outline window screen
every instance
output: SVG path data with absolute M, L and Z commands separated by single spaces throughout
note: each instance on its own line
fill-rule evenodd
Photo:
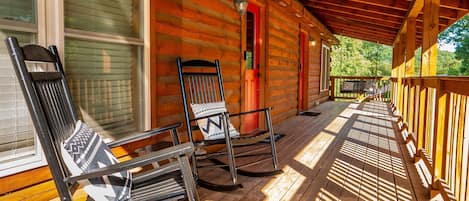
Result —
M 66 0 L 64 5 L 66 34 L 65 43 L 65 69 L 70 85 L 73 98 L 84 121 L 105 137 L 113 139 L 140 129 L 138 121 L 140 113 L 138 108 L 141 92 L 139 74 L 141 67 L 141 45 L 109 40 L 109 38 L 122 38 L 134 41 L 142 41 L 140 26 L 141 17 L 140 0 L 116 0 L 86 1 Z M 67 36 L 67 31 L 71 32 L 76 30 L 80 31 L 80 36 Z

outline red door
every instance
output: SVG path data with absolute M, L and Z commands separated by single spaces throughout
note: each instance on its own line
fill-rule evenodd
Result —
M 245 111 L 248 111 L 258 109 L 259 105 L 259 72 L 260 34 L 260 26 L 259 11 L 259 7 L 253 4 L 249 4 L 248 7 L 246 17 L 246 50 L 244 54 L 246 66 L 245 73 L 245 101 Z M 243 123 L 244 127 L 244 131 L 250 131 L 258 128 L 259 115 L 256 113 L 254 114 L 246 115 Z
M 306 61 L 306 50 L 307 46 L 305 44 L 307 35 L 308 34 L 304 32 L 300 32 L 300 40 L 299 44 L 300 50 L 300 54 L 299 73 L 299 82 L 298 101 L 298 112 L 300 112 L 304 110 L 303 104 L 304 100 L 304 88 L 305 86 L 304 81 L 304 77 Z

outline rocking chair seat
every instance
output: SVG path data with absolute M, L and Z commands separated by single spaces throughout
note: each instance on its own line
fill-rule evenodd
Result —
M 268 130 L 255 130 L 245 134 L 241 134 L 239 137 L 233 138 L 232 139 L 233 146 L 237 147 L 242 146 L 252 145 L 260 142 L 269 137 L 269 133 Z M 215 140 L 208 140 L 196 141 L 196 145 L 206 146 L 222 144 L 226 144 L 226 140 L 224 139 L 217 139 Z
M 131 192 L 131 196 L 133 201 L 146 200 L 178 200 L 183 199 L 186 191 L 183 180 L 181 176 L 180 170 L 173 172 L 160 176 L 155 179 L 147 179 L 149 178 L 154 178 L 148 175 L 151 173 L 147 173 L 137 176 L 141 179 L 138 179 L 134 178 L 133 187 Z

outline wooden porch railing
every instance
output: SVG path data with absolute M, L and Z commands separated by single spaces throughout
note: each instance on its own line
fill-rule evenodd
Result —
M 332 100 L 339 99 L 355 99 L 361 97 L 366 98 L 370 98 L 379 99 L 385 101 L 389 101 L 390 99 L 391 84 L 390 83 L 389 77 L 374 77 L 352 76 L 330 76 L 331 86 L 331 92 L 330 96 Z
M 416 162 L 422 162 L 429 172 L 425 179 L 433 197 L 439 193 L 446 200 L 469 200 L 468 170 L 469 148 L 469 114 L 468 110 L 469 82 L 469 77 L 418 77 L 414 78 L 403 78 L 400 84 L 397 78 L 391 78 L 392 82 L 392 101 L 394 112 L 400 116 L 398 124 L 401 130 L 403 137 L 407 139 L 407 144 L 412 144 L 410 151 L 414 157 Z

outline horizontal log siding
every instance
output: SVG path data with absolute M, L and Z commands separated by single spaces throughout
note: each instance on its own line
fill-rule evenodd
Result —
M 296 115 L 298 106 L 298 72 L 299 50 L 299 21 L 290 13 L 284 8 L 279 7 L 272 3 L 268 8 L 268 51 L 267 60 L 268 64 L 266 86 L 266 105 L 274 108 L 272 112 L 272 119 L 274 124 L 278 123 L 292 116 Z
M 178 121 L 184 121 L 182 102 L 180 94 L 179 82 L 177 77 L 176 58 L 181 55 L 183 60 L 192 59 L 205 59 L 210 60 L 219 59 L 223 76 L 228 112 L 240 112 L 240 86 L 241 80 L 240 63 L 241 59 L 240 40 L 240 32 L 241 28 L 239 15 L 233 8 L 232 2 L 228 1 L 198 0 L 156 0 L 154 15 L 151 23 L 154 29 L 154 40 L 150 43 L 155 47 L 151 54 L 153 69 L 152 75 L 153 79 L 152 110 L 152 126 L 159 126 Z M 237 126 L 239 121 L 234 121 Z

